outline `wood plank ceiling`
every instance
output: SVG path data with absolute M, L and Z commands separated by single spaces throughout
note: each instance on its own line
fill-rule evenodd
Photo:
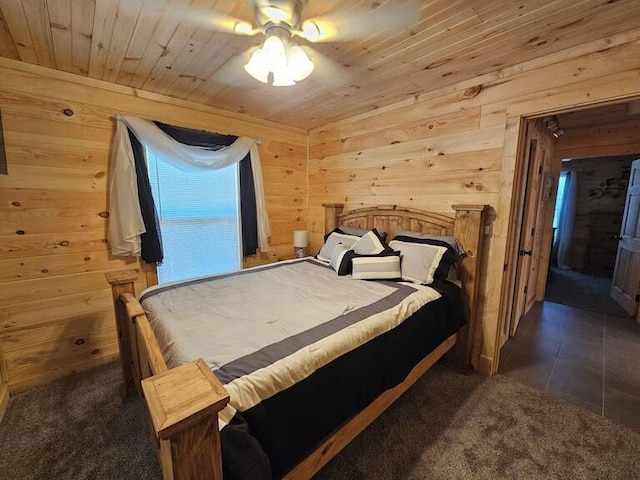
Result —
M 6 57 L 192 101 L 308 129 L 387 105 L 405 98 L 616 33 L 640 26 L 640 0 L 422 0 L 421 16 L 411 28 L 381 30 L 363 39 L 313 45 L 322 55 L 312 76 L 292 87 L 272 87 L 251 79 L 242 69 L 240 56 L 248 49 L 263 42 L 263 36 L 248 37 L 213 31 L 200 20 L 206 17 L 202 12 L 214 11 L 252 22 L 252 10 L 245 0 L 0 0 L 0 55 Z M 309 0 L 305 14 L 307 18 L 360 4 L 373 8 L 385 0 Z M 327 65 L 327 58 L 340 67 L 342 74 Z M 296 36 L 295 42 L 304 45 L 306 41 Z

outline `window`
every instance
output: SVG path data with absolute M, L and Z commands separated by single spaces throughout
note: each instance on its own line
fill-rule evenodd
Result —
M 217 170 L 205 170 L 194 173 L 181 171 L 154 154 L 152 150 L 145 148 L 151 187 L 158 214 L 164 252 L 164 262 L 157 268 L 159 284 L 190 278 L 239 270 L 241 266 L 241 245 L 238 164 Z
M 553 221 L 553 227 L 558 229 L 559 225 L 562 208 L 564 201 L 564 190 L 566 182 L 566 177 L 567 171 L 562 171 L 559 178 L 554 214 Z
M 555 245 L 558 241 L 559 229 L 560 225 L 561 215 L 564 203 L 564 191 L 566 183 L 567 173 L 566 171 L 562 171 L 559 178 L 558 183 L 558 187 L 552 227 L 554 228 L 554 233 L 553 244 Z

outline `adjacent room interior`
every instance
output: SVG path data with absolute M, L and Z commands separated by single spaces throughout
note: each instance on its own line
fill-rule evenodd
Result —
M 633 478 L 640 439 L 640 331 L 640 1 L 541 1 L 301 0 L 0 0 L 0 440 L 0 466 L 12 478 L 219 478 L 242 478 L 241 469 L 256 464 L 262 478 L 491 478 L 510 475 L 525 478 Z M 163 319 L 198 318 L 211 298 L 222 329 L 207 333 Z M 248 432 L 241 449 L 259 452 L 230 466 L 230 426 Z M 212 275 L 222 288 L 183 303 L 186 289 L 196 289 Z M 331 342 L 364 321 L 374 326 L 354 344 Z M 257 321 L 240 334 L 235 329 L 236 310 Z M 415 342 L 426 314 L 435 315 L 426 342 Z M 389 295 L 399 316 L 379 325 Z M 243 344 L 226 341 L 251 330 L 257 339 Z M 182 346 L 175 331 L 198 331 Z M 242 291 L 242 278 L 254 278 L 258 285 Z M 340 317 L 341 331 L 323 328 Z M 208 357 L 207 341 L 221 358 Z M 279 430 L 295 432 L 281 441 Z

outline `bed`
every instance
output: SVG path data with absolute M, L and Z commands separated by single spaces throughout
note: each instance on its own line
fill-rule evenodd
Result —
M 475 322 L 479 268 L 478 255 L 482 246 L 485 206 L 466 205 L 454 206 L 455 217 L 391 206 L 360 209 L 343 213 L 343 204 L 325 204 L 325 232 L 342 225 L 384 231 L 392 240 L 400 229 L 439 235 L 454 235 L 464 246 L 468 254 L 457 270 L 463 288 L 440 286 L 437 290 L 395 282 L 366 282 L 337 277 L 331 268 L 312 258 L 288 261 L 222 276 L 147 289 L 140 303 L 133 294 L 136 271 L 113 272 L 107 275 L 113 289 L 123 374 L 122 395 L 139 394 L 145 399 L 152 435 L 157 447 L 164 478 L 218 479 L 225 478 L 265 478 L 265 469 L 278 478 L 310 478 L 444 355 L 449 366 L 469 372 L 478 328 Z M 209 292 L 226 292 L 219 325 L 208 323 L 204 304 L 215 295 Z M 244 324 L 257 335 L 245 345 L 236 325 Z M 244 304 L 244 308 L 233 310 L 233 303 Z M 467 322 L 457 321 L 461 310 Z M 297 295 L 277 296 L 285 290 Z M 402 355 L 393 354 L 401 344 Z

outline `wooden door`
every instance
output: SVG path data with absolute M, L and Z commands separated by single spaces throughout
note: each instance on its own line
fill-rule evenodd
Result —
M 532 229 L 528 231 L 530 248 L 531 254 L 530 259 L 529 274 L 527 279 L 523 314 L 529 311 L 537 299 L 536 290 L 540 268 L 540 261 L 542 250 L 542 243 L 548 200 L 544 202 L 542 198 L 543 188 L 543 166 L 547 152 L 542 142 L 537 145 L 534 160 L 537 189 L 531 194 L 536 196 L 532 198 L 533 206 L 533 210 Z
M 638 311 L 638 303 L 640 292 L 640 158 L 632 163 L 624 213 L 611 289 L 611 297 L 626 311 L 640 321 L 640 315 Z
M 540 243 L 536 241 L 536 225 L 538 221 L 538 210 L 544 152 L 538 148 L 538 138 L 529 138 L 527 152 L 528 160 L 528 165 L 524 196 L 525 196 L 524 217 L 521 226 L 516 275 L 516 284 L 514 305 L 510 327 L 510 336 L 514 336 L 521 319 L 535 300 L 535 288 L 537 276 L 537 259 L 539 255 Z M 538 251 L 533 254 L 537 246 Z

